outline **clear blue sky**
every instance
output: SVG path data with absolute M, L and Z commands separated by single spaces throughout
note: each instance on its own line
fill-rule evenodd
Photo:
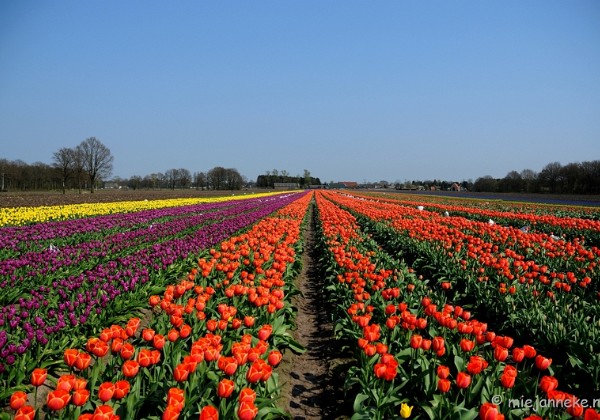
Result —
M 53 153 L 62 147 L 73 147 L 92 135 L 109 147 L 115 159 L 113 175 L 125 178 L 180 168 L 204 172 L 217 165 L 236 169 L 251 180 L 271 169 L 286 170 L 294 176 L 307 169 L 324 181 L 468 180 L 487 175 L 503 177 L 511 170 L 531 169 L 537 172 L 550 162 L 570 163 L 600 159 L 600 1 L 512 0 L 371 1 L 244 1 L 0 0 L 0 158 L 51 163 Z

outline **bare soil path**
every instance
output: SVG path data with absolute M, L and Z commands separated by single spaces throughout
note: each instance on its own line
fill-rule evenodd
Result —
M 324 281 L 319 274 L 317 265 L 318 251 L 315 246 L 315 226 L 313 218 L 314 213 L 310 208 L 310 222 L 304 234 L 304 243 L 303 268 L 297 280 L 297 284 L 302 294 L 296 297 L 294 304 L 298 309 L 296 320 L 297 329 L 293 332 L 295 339 L 307 349 L 301 356 L 287 352 L 281 365 L 280 378 L 283 385 L 281 407 L 288 411 L 294 420 L 315 419 L 346 419 L 350 417 L 352 404 L 345 402 L 344 394 L 342 389 L 344 377 L 338 368 L 346 362 L 333 336 L 333 325 L 328 316 L 329 310 L 324 291 Z

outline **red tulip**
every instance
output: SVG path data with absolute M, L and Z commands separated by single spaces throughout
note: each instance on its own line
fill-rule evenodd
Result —
M 188 364 L 184 363 L 179 363 L 176 367 L 173 373 L 173 378 L 178 382 L 183 382 L 187 380 L 190 372 L 189 369 Z
M 147 328 L 142 331 L 142 337 L 145 341 L 149 341 L 148 342 L 153 340 L 155 333 L 155 332 L 153 329 Z
M 156 349 L 161 350 L 164 346 L 166 342 L 166 340 L 164 336 L 160 334 L 156 334 L 153 339 L 153 345 Z
M 66 364 L 70 367 L 73 367 L 75 364 L 75 362 L 79 353 L 79 350 L 72 348 L 64 350 L 63 359 Z
M 468 352 L 472 351 L 475 345 L 475 344 L 473 341 L 465 339 L 462 339 L 460 342 L 461 351 Z
M 103 406 L 99 406 L 94 410 L 93 420 L 114 420 L 115 415 L 111 406 L 105 405 L 101 405 Z
M 163 413 L 161 420 L 176 420 L 179 418 L 181 410 L 178 409 L 178 407 L 167 405 L 164 412 Z
M 534 358 L 536 355 L 537 354 L 535 349 L 531 346 L 529 345 L 525 345 L 524 344 L 523 349 L 525 353 L 525 357 L 529 359 Z
M 231 376 L 234 374 L 238 366 L 236 359 L 233 357 L 220 357 L 218 360 L 217 364 L 218 368 L 226 374 L 226 375 Z
M 265 341 L 269 338 L 272 333 L 273 328 L 270 324 L 266 324 L 261 327 L 258 332 L 258 336 L 259 340 L 261 340 Z
M 497 345 L 494 350 L 494 358 L 499 361 L 505 361 L 508 357 L 508 349 L 502 346 L 498 345 Z
M 274 367 L 278 365 L 281 361 L 283 356 L 281 352 L 277 350 L 272 350 L 269 354 L 267 359 L 269 364 Z
M 141 349 L 139 353 L 138 352 L 137 360 L 138 364 L 142 367 L 147 367 L 153 364 L 154 364 L 154 357 L 151 350 L 149 349 Z
M 512 351 L 512 356 L 513 360 L 517 363 L 521 362 L 524 358 L 525 356 L 525 352 L 522 348 L 514 347 Z
M 558 381 L 555 377 L 551 376 L 543 376 L 540 381 L 539 384 L 541 390 L 546 393 L 555 389 L 558 387 Z
M 233 393 L 235 386 L 234 382 L 232 380 L 225 378 L 220 381 L 217 387 L 217 395 L 221 398 L 227 398 Z
M 38 387 L 44 384 L 46 380 L 47 376 L 47 370 L 42 368 L 35 368 L 31 375 L 30 382 L 33 386 L 34 386 Z
M 450 370 L 447 366 L 441 365 L 437 367 L 437 375 L 440 379 L 444 379 L 448 378 L 449 374 L 450 374 Z
M 167 396 L 167 405 L 177 408 L 180 412 L 183 409 L 185 400 L 185 391 L 179 388 L 174 387 L 169 389 Z
M 438 384 L 438 390 L 443 393 L 444 393 L 448 392 L 451 386 L 451 383 L 449 379 L 439 379 Z
M 471 383 L 471 377 L 470 375 L 462 371 L 457 374 L 456 381 L 456 385 L 460 388 L 468 388 Z
M 540 355 L 537 355 L 535 360 L 535 364 L 538 369 L 541 370 L 545 370 L 550 366 L 552 362 L 552 358 L 546 358 Z
M 87 389 L 78 389 L 73 392 L 72 397 L 72 404 L 76 406 L 81 406 L 85 405 L 88 400 L 90 396 L 90 391 Z
M 482 420 L 497 420 L 502 419 L 505 417 L 499 413 L 497 405 L 487 402 L 481 406 L 479 413 L 479 418 Z
M 25 405 L 20 408 L 17 411 L 13 420 L 34 420 L 36 415 L 36 411 L 35 410 L 32 406 L 28 405 Z
M 253 389 L 249 388 L 243 388 L 240 392 L 238 399 L 239 403 L 246 402 L 254 402 L 256 399 L 256 393 Z
M 122 370 L 125 377 L 130 378 L 136 376 L 139 370 L 139 365 L 137 361 L 133 360 L 129 360 L 125 362 L 124 362 L 122 366 Z
M 88 381 L 86 379 L 82 378 L 75 378 L 74 384 L 73 386 L 73 390 L 85 389 L 87 386 Z
M 76 380 L 76 376 L 72 375 L 65 374 L 60 377 L 59 378 L 57 382 L 56 389 L 62 389 L 68 392 L 70 392 L 75 386 Z
M 128 395 L 131 386 L 129 382 L 126 380 L 120 380 L 115 383 L 114 393 L 113 397 L 116 399 L 121 399 Z
M 79 352 L 75 361 L 75 367 L 79 370 L 85 370 L 90 365 L 91 361 L 92 358 L 90 354 L 82 351 L 83 352 Z
M 47 399 L 47 405 L 50 410 L 57 411 L 63 409 L 69 402 L 71 398 L 70 393 L 62 389 L 59 389 L 52 391 L 48 394 Z
M 237 414 L 238 414 L 239 420 L 251 420 L 255 418 L 257 416 L 258 412 L 258 408 L 251 402 L 242 402 L 239 406 Z
M 421 335 L 415 334 L 411 336 L 410 341 L 410 345 L 413 349 L 417 349 L 420 348 L 423 339 Z
M 217 410 L 214 406 L 206 406 L 204 407 L 203 407 L 200 413 L 199 420 L 218 420 L 219 418 L 219 414 Z
M 445 343 L 444 338 L 440 336 L 437 336 L 433 338 L 432 343 L 432 347 L 435 352 L 437 352 L 441 350 L 443 348 L 445 348 Z
M 128 360 L 132 358 L 134 354 L 135 350 L 134 346 L 130 343 L 124 343 L 120 351 L 120 355 L 123 360 Z
M 104 382 L 99 386 L 98 391 L 98 397 L 102 402 L 106 402 L 108 401 L 113 397 L 115 389 L 115 385 L 111 382 Z
M 21 391 L 16 391 L 11 395 L 9 404 L 11 408 L 11 409 L 16 410 L 15 411 L 26 405 L 27 401 L 27 395 L 25 392 Z

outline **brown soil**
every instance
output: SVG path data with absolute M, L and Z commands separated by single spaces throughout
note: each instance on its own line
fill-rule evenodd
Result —
M 313 212 L 311 207 L 310 221 L 304 234 L 304 243 L 303 268 L 297 280 L 297 285 L 302 294 L 295 298 L 293 303 L 298 309 L 296 320 L 297 329 L 293 331 L 294 338 L 307 349 L 305 353 L 298 355 L 290 352 L 286 353 L 279 370 L 279 376 L 282 386 L 280 407 L 287 410 L 293 420 L 316 419 L 347 419 L 351 416 L 352 401 L 348 402 L 343 391 L 343 365 L 349 361 L 342 353 L 339 345 L 333 337 L 333 324 L 328 315 L 330 311 L 323 292 L 324 282 L 317 269 L 318 252 L 315 248 Z

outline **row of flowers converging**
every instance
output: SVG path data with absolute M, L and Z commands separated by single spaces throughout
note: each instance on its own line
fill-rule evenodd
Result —
M 337 274 L 329 287 L 336 304 L 345 311 L 336 315 L 341 319 L 337 330 L 340 336 L 356 341 L 357 364 L 348 376 L 348 386 L 358 387 L 355 408 L 360 418 L 386 418 L 415 416 L 433 418 L 451 417 L 492 419 L 497 418 L 561 418 L 565 412 L 574 417 L 600 418 L 599 414 L 572 394 L 562 391 L 553 372 L 552 359 L 541 354 L 532 346 L 525 344 L 516 346 L 512 336 L 495 334 L 460 306 L 447 302 L 440 290 L 432 290 L 409 269 L 383 251 L 376 242 L 363 233 L 355 217 L 340 207 L 341 203 L 350 208 L 350 199 L 331 193 L 318 193 L 317 200 L 324 249 L 328 252 L 330 265 Z M 510 403 L 524 396 L 534 400 L 542 396 L 555 403 L 550 407 L 516 407 Z
M 22 381 L 37 361 L 52 356 L 53 350 L 62 346 L 64 341 L 75 340 L 77 331 L 90 331 L 97 325 L 105 324 L 114 311 L 125 312 L 139 305 L 147 294 L 164 287 L 164 283 L 193 256 L 296 199 L 299 195 L 283 195 L 196 206 L 189 206 L 179 209 L 163 209 L 145 212 L 141 215 L 120 215 L 127 223 L 118 224 L 118 232 L 106 239 L 109 245 L 100 257 L 93 258 L 84 265 L 64 263 L 62 269 L 52 273 L 50 268 L 30 278 L 21 270 L 23 278 L 2 286 L 4 291 L 0 300 L 0 388 L 9 389 Z M 41 232 L 48 230 L 58 233 L 65 242 L 74 242 L 77 252 L 89 255 L 88 250 L 93 248 L 85 235 L 79 235 L 80 230 L 70 236 L 67 229 L 75 226 L 71 221 L 40 224 L 37 229 Z M 59 261 L 70 259 L 59 249 L 34 253 L 38 261 L 46 261 L 47 267 L 60 265 Z M 81 223 L 87 226 L 106 226 L 114 221 L 116 216 L 100 216 Z M 119 253 L 119 241 L 127 241 L 130 235 L 135 235 L 137 245 L 123 248 Z M 152 231 L 160 231 L 163 235 L 156 236 Z M 31 258 L 29 252 L 20 258 Z M 19 228 L 28 231 L 29 227 Z
M 577 385 L 584 396 L 592 398 L 600 393 L 600 350 L 598 346 L 600 311 L 598 273 L 600 258 L 600 248 L 586 244 L 574 234 L 573 240 L 557 239 L 537 231 L 540 225 L 527 232 L 515 228 L 474 221 L 463 217 L 445 216 L 440 213 L 405 207 L 391 201 L 385 202 L 367 201 L 340 196 L 336 200 L 357 214 L 360 220 L 386 249 L 411 255 L 413 266 L 435 280 L 449 300 L 458 304 L 474 305 L 492 321 L 496 330 L 508 331 L 521 339 L 554 356 L 560 367 L 560 376 Z M 568 339 L 569 334 L 577 339 Z
M 143 200 L 100 203 L 91 203 L 54 206 L 19 207 L 10 207 L 0 208 L 0 227 L 11 226 L 33 225 L 50 221 L 59 221 L 79 219 L 94 216 L 131 213 L 170 207 L 177 207 L 207 203 L 214 203 L 260 197 L 264 197 L 278 193 L 247 194 L 236 196 L 227 196 L 207 198 L 184 198 L 157 200 Z
M 62 354 L 62 361 L 43 361 L 42 365 L 52 366 L 52 370 L 42 367 L 35 369 L 22 390 L 13 392 L 9 401 L 17 419 L 33 419 L 38 411 L 49 417 L 91 419 L 142 418 L 199 418 L 203 419 L 234 418 L 244 419 L 277 417 L 284 414 L 276 405 L 278 385 L 273 368 L 279 364 L 285 349 L 302 350 L 288 332 L 294 313 L 288 301 L 294 290 L 289 280 L 298 273 L 297 250 L 301 245 L 301 228 L 311 196 L 303 195 L 270 216 L 264 217 L 248 231 L 225 240 L 198 261 L 185 278 L 167 287 L 163 294 L 150 296 L 143 318 L 133 317 L 124 325 L 113 324 L 87 340 L 85 349 L 68 348 Z M 43 405 L 35 407 L 36 394 L 50 388 Z

